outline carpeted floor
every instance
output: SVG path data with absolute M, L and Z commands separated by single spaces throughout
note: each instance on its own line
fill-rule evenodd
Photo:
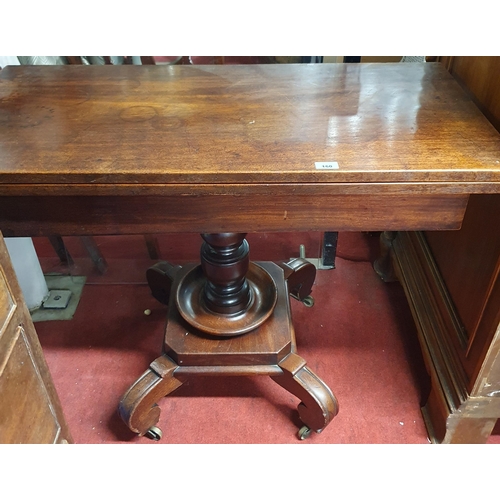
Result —
M 340 233 L 335 269 L 318 271 L 313 293 L 315 305 L 311 308 L 292 300 L 292 310 L 299 353 L 334 392 L 340 403 L 340 413 L 323 432 L 300 442 L 297 437 L 299 422 L 296 410 L 298 400 L 267 377 L 202 377 L 190 380 L 160 403 L 162 411 L 159 425 L 163 432 L 163 443 L 429 443 L 420 408 L 429 387 L 411 314 L 400 283 L 383 284 L 371 267 L 378 249 L 378 236 L 362 233 Z M 149 258 L 143 236 L 128 237 L 95 237 L 96 241 L 109 266 L 104 274 L 97 273 L 78 238 L 66 238 L 65 243 L 75 262 L 70 271 L 72 275 L 84 275 L 88 278 L 73 320 L 40 322 L 35 325 L 67 419 L 76 443 L 116 443 L 159 444 L 131 433 L 117 415 L 117 405 L 124 392 L 161 352 L 166 312 L 166 308 L 152 297 L 145 280 L 145 271 L 154 262 Z M 248 234 L 252 260 L 285 260 L 298 255 L 300 243 L 306 245 L 306 257 L 319 257 L 320 233 L 294 234 Z M 161 259 L 180 264 L 198 260 L 201 239 L 198 234 L 158 236 L 157 241 Z M 44 237 L 33 240 L 45 272 L 68 272 Z M 500 436 L 493 434 L 489 442 L 500 443 Z

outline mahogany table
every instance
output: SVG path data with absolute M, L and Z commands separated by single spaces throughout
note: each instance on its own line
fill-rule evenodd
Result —
M 121 398 L 119 413 L 132 431 L 158 439 L 159 401 L 190 377 L 207 374 L 268 375 L 300 399 L 299 413 L 304 425 L 299 437 L 322 431 L 339 411 L 333 393 L 297 353 L 287 295 L 308 302 L 315 271 L 302 259 L 276 263 L 251 261 L 245 233 L 261 231 L 383 231 L 383 244 L 389 244 L 393 231 L 459 229 L 470 193 L 500 193 L 500 136 L 440 64 L 339 64 L 220 66 L 74 66 L 8 67 L 0 72 L 0 230 L 7 236 L 146 234 L 170 232 L 198 232 L 202 234 L 201 262 L 181 267 L 160 262 L 147 272 L 153 295 L 169 305 L 163 352 Z M 390 273 L 389 261 L 382 255 L 375 268 L 382 276 Z

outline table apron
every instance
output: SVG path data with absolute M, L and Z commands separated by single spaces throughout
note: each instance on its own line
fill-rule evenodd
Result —
M 175 232 L 270 232 L 293 231 L 343 231 L 432 230 L 460 229 L 469 195 L 464 194 L 454 195 L 446 194 L 384 195 L 357 194 L 337 195 L 283 195 L 278 193 L 274 196 L 249 194 L 245 195 L 150 196 L 0 196 L 0 230 L 7 236 L 83 235 L 149 234 Z

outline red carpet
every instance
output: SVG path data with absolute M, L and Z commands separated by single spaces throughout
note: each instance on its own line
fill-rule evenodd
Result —
M 162 410 L 159 426 L 163 432 L 163 443 L 429 443 L 419 406 L 428 389 L 428 379 L 423 364 L 412 318 L 401 286 L 397 283 L 384 284 L 374 272 L 371 263 L 378 249 L 378 236 L 359 233 L 340 233 L 336 269 L 318 271 L 313 293 L 315 304 L 312 309 L 292 300 L 292 309 L 299 353 L 334 392 L 340 403 L 340 413 L 323 432 L 303 441 L 298 440 L 296 434 L 299 424 L 296 408 L 299 401 L 267 377 L 207 377 L 192 379 L 159 403 Z M 95 239 L 108 263 L 108 269 L 102 277 L 95 270 L 77 237 L 64 239 L 76 264 L 71 274 L 89 276 L 73 321 L 36 322 L 36 327 L 71 430 L 76 443 L 157 443 L 131 433 L 117 415 L 117 405 L 124 392 L 161 352 L 166 309 L 153 298 L 145 281 L 145 271 L 151 264 L 143 237 L 103 237 Z M 319 233 L 248 235 L 252 260 L 283 260 L 298 255 L 299 244 L 306 244 L 306 257 L 317 257 L 320 245 Z M 200 235 L 166 235 L 158 237 L 161 259 L 176 263 L 198 260 Z M 47 240 L 41 238 L 34 241 L 45 272 L 64 270 Z M 500 443 L 500 436 L 492 435 L 490 442 Z M 143 313 L 146 309 L 153 311 L 149 317 Z

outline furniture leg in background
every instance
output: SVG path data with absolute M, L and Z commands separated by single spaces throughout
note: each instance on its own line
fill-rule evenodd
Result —
M 106 271 L 108 266 L 105 258 L 100 251 L 93 237 L 89 236 L 82 236 L 81 241 L 99 274 L 104 274 Z M 48 237 L 51 245 L 58 256 L 61 262 L 66 264 L 70 267 L 74 265 L 74 261 L 67 248 L 61 236 L 53 235 Z

